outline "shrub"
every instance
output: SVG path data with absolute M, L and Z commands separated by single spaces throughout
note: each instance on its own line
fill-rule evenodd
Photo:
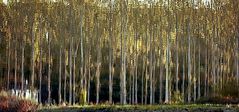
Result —
M 31 111 L 32 112 L 36 111 L 37 107 L 38 107 L 37 103 L 35 103 L 29 100 L 19 99 L 18 99 L 14 97 L 12 97 L 0 96 L 0 112 L 2 111 L 5 112 L 27 112 Z
M 8 95 L 8 93 L 7 92 L 2 90 L 0 93 L 0 96 L 4 96 L 7 97 Z
M 237 82 L 236 78 L 230 78 L 230 79 L 224 82 L 222 86 L 218 84 L 218 85 L 213 86 L 213 89 L 212 89 L 214 92 L 208 96 L 207 97 L 203 97 L 196 101 L 198 102 L 195 103 L 204 103 L 221 104 L 238 104 L 239 102 L 239 86 Z
M 86 104 L 87 92 L 85 89 L 82 89 L 80 93 L 79 99 L 80 97 L 79 101 L 80 99 L 80 104 L 83 105 L 85 105 Z
M 209 103 L 212 104 L 238 104 L 239 103 L 239 99 L 237 98 L 228 97 L 216 96 L 209 96 L 207 97 L 203 97 L 196 101 L 196 103 L 201 104 Z
M 8 109 L 8 99 L 6 97 L 0 96 L 0 111 L 3 111 Z
M 175 91 L 174 93 L 173 91 L 172 102 L 174 104 L 178 104 L 183 103 L 183 96 L 179 91 Z
M 223 84 L 221 89 L 217 89 L 221 87 L 216 86 L 215 91 L 216 89 L 216 94 L 217 92 L 219 96 L 226 97 L 238 98 L 239 96 L 239 91 L 238 87 L 239 89 L 239 84 L 237 82 L 236 78 L 232 79 L 229 79 L 231 80 L 227 81 Z

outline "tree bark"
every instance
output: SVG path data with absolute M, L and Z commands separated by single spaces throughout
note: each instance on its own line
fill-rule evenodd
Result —
M 99 24 L 97 19 L 96 22 L 97 20 L 96 24 L 95 28 L 96 26 L 96 33 L 97 43 L 98 41 L 97 46 L 97 50 L 98 48 L 97 53 L 97 61 L 96 68 L 97 66 L 96 70 L 97 68 L 96 73 L 96 104 L 100 103 L 99 102 L 99 98 L 100 86 L 100 69 L 101 65 L 100 58 L 101 53 L 100 49 L 101 51 L 100 44 L 100 40 L 101 40 L 99 35 L 98 34 Z
M 32 49 L 31 54 L 31 68 L 32 66 L 31 70 L 32 68 L 31 75 L 31 94 L 32 92 L 31 97 L 33 97 L 34 84 L 35 74 L 35 68 L 34 70 L 35 66 L 34 68 L 35 64 L 35 58 L 34 60 L 35 56 L 35 46 L 34 45 L 35 41 L 34 26 L 33 24 L 32 26 L 32 31 L 31 29 L 32 33 L 31 46 L 32 47 L 31 51 Z
M 17 55 L 17 40 L 15 40 L 15 44 L 14 53 L 15 62 L 14 73 L 14 89 L 16 93 L 17 87 L 17 73 L 18 69 L 17 66 L 18 62 Z
M 113 16 L 113 11 L 112 13 L 113 4 L 111 0 L 110 1 L 110 8 L 109 17 L 110 15 L 109 20 L 109 103 L 112 104 L 112 98 L 113 90 L 113 86 L 112 71 L 112 50 L 113 52 L 112 45 L 112 38 L 113 34 L 112 36 L 113 28 L 112 22 Z
M 60 105 L 61 103 L 61 96 L 62 98 L 61 93 L 61 83 L 62 77 L 61 79 L 62 75 L 62 46 L 60 46 L 59 57 L 60 55 L 59 60 L 59 73 L 58 86 L 58 101 Z
M 190 38 L 191 40 L 190 33 L 190 21 L 188 18 L 187 23 L 188 25 L 187 26 L 188 40 L 188 97 L 187 97 L 189 104 L 191 101 L 191 42 Z
M 48 103 L 51 104 L 52 103 L 51 100 L 51 38 L 50 40 L 51 36 L 49 36 L 49 32 L 47 32 L 46 36 L 48 37 L 46 37 L 48 40 Z M 50 33 L 52 33 L 51 31 Z
M 8 39 L 9 39 L 8 42 L 8 57 L 7 61 L 8 65 L 7 63 L 8 67 L 6 68 L 8 68 L 7 73 L 7 90 L 11 89 L 10 88 L 10 78 L 11 64 L 11 35 L 9 32 Z
M 25 42 L 23 42 L 22 41 L 21 52 L 21 56 L 22 54 L 21 59 L 21 98 L 23 96 L 24 84 L 24 58 L 25 48 L 25 44 L 24 46 Z M 24 39 L 22 40 L 24 41 Z
M 42 37 L 41 37 L 43 32 L 41 30 L 41 33 L 39 43 L 40 50 L 39 53 L 40 51 L 39 64 L 39 103 L 42 103 L 41 98 L 43 97 L 41 96 L 42 90 Z

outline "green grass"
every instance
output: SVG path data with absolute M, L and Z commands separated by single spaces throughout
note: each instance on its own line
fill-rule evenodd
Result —
M 107 111 L 113 112 L 122 111 L 128 111 L 132 112 L 137 111 L 175 111 L 195 111 L 199 112 L 210 111 L 227 111 L 225 110 L 231 111 L 235 111 L 235 112 L 239 111 L 239 106 L 237 105 L 233 105 L 229 106 L 225 105 L 204 104 L 191 104 L 189 105 L 91 105 L 79 106 L 61 107 L 44 107 L 38 110 L 40 112 L 70 112 L 89 111 L 100 111 L 98 112 Z

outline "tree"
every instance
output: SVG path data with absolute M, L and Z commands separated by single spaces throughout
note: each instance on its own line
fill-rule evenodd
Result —
M 113 36 L 112 38 L 113 29 L 112 20 L 113 22 L 112 18 L 113 20 L 113 14 L 112 9 L 113 11 L 112 7 L 113 9 L 113 1 L 110 0 L 110 4 L 109 19 L 109 103 L 113 104 L 112 103 L 112 99 L 113 89 L 113 82 L 112 67 L 112 57 L 113 53 L 112 55 L 113 50 L 112 45 L 112 40 Z
M 101 51 L 100 47 L 101 35 L 99 31 L 99 28 L 98 15 L 94 15 L 96 16 L 95 19 L 95 26 L 97 42 L 98 42 L 97 45 L 97 50 L 98 48 L 97 52 L 97 56 L 96 71 L 96 104 L 100 103 L 99 102 L 99 98 L 100 86 L 100 73 L 101 61 L 100 57 L 101 59 Z

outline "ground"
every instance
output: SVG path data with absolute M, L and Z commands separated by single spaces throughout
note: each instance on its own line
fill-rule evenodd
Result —
M 239 112 L 239 105 L 223 105 L 201 104 L 192 104 L 188 105 L 146 105 L 148 106 L 142 105 L 124 105 L 126 106 L 118 105 L 95 105 L 81 106 L 63 107 L 44 107 L 38 110 L 40 112 L 90 112 L 88 111 L 93 112 L 91 111 L 98 112 L 140 112 L 182 112 Z

